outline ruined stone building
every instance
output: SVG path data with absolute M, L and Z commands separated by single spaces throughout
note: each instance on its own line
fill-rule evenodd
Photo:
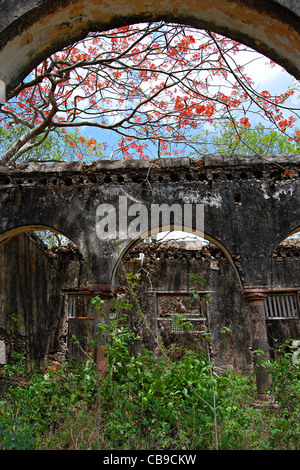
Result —
M 163 241 L 147 240 L 139 243 L 124 260 L 123 266 L 126 273 L 134 273 L 139 282 L 136 290 L 141 309 L 145 318 L 141 317 L 135 308 L 127 314 L 129 326 L 141 339 L 135 343 L 133 353 L 141 352 L 146 349 L 159 353 L 159 344 L 186 349 L 204 349 L 202 332 L 211 333 L 211 351 L 216 367 L 222 369 L 227 368 L 248 369 L 252 367 L 251 329 L 248 304 L 240 294 L 240 288 L 233 269 L 225 254 L 214 244 L 201 241 Z M 40 361 L 47 355 L 60 355 L 61 359 L 72 360 L 85 357 L 82 351 L 91 354 L 91 343 L 94 332 L 94 314 L 90 295 L 82 286 L 86 286 L 86 271 L 83 258 L 75 247 L 69 246 L 50 249 L 36 235 L 26 234 L 13 238 L 0 248 L 1 271 L 0 276 L 0 339 L 5 347 L 7 361 L 15 350 L 33 360 Z M 267 314 L 267 326 L 271 357 L 275 355 L 278 345 L 300 337 L 299 301 L 300 281 L 300 239 L 292 239 L 282 243 L 274 253 L 271 260 L 272 280 L 265 303 Z M 200 304 L 191 302 L 191 293 L 196 289 L 202 295 L 207 294 L 209 299 Z M 176 313 L 184 315 L 182 322 L 189 321 L 192 325 L 187 331 L 173 321 Z M 126 279 L 123 270 L 118 279 L 119 295 L 126 293 Z M 189 277 L 190 273 L 203 277 L 203 283 L 194 284 Z M 223 342 L 222 331 L 225 326 L 231 330 Z
M 215 366 L 221 369 L 227 368 L 250 369 L 253 365 L 253 332 L 259 323 L 265 326 L 258 337 L 271 357 L 276 353 L 277 345 L 300 337 L 299 302 L 300 279 L 299 274 L 300 239 L 287 237 L 298 230 L 299 219 L 299 178 L 297 157 L 281 160 L 287 167 L 294 168 L 293 178 L 284 178 L 271 158 L 268 163 L 243 157 L 229 162 L 207 158 L 202 161 L 183 159 L 161 161 L 152 168 L 152 162 L 102 162 L 96 165 L 54 164 L 36 167 L 28 165 L 15 169 L 2 169 L 0 195 L 2 203 L 2 243 L 0 249 L 0 341 L 7 361 L 15 350 L 38 362 L 42 362 L 46 355 L 60 353 L 63 358 L 70 360 L 92 353 L 90 346 L 94 333 L 95 314 L 91 302 L 92 296 L 98 294 L 104 299 L 127 294 L 125 272 L 135 274 L 140 281 L 137 291 L 142 317 L 135 305 L 128 317 L 129 327 L 142 339 L 134 344 L 133 354 L 147 349 L 159 354 L 160 345 L 168 346 L 172 344 L 179 349 L 204 348 L 203 333 L 210 333 L 212 354 Z M 115 240 L 101 240 L 94 237 L 95 217 L 99 201 L 130 193 L 133 200 L 142 200 L 146 205 L 155 200 L 171 203 L 197 199 L 205 205 L 205 240 L 183 241 L 160 241 L 146 235 L 116 245 Z M 50 249 L 31 231 L 51 227 L 75 240 L 76 244 Z M 191 293 L 195 289 L 203 302 L 191 303 Z M 102 282 L 101 287 L 90 280 L 95 271 Z M 203 277 L 203 283 L 194 284 L 189 274 Z M 175 313 L 183 316 L 180 325 L 173 321 Z M 224 343 L 222 333 L 225 328 L 230 331 Z M 58 199 L 65 215 L 56 209 Z M 190 329 L 184 331 L 184 322 L 190 322 Z M 253 313 L 253 304 L 260 309 Z
M 158 335 L 165 343 L 175 338 L 177 342 L 194 347 L 202 327 L 212 334 L 212 354 L 221 367 L 247 367 L 251 362 L 251 350 L 261 349 L 267 359 L 273 352 L 275 339 L 283 341 L 290 337 L 299 338 L 299 307 L 298 246 L 281 243 L 300 229 L 299 156 L 239 157 L 228 159 L 207 155 L 199 160 L 185 159 L 121 162 L 102 161 L 88 166 L 82 163 L 27 165 L 0 168 L 0 297 L 1 301 L 0 322 L 1 358 L 9 359 L 12 350 L 24 351 L 41 361 L 47 353 L 67 350 L 72 355 L 80 354 L 70 344 L 70 332 L 75 332 L 88 343 L 88 321 L 74 318 L 92 318 L 89 305 L 90 298 L 98 293 L 104 301 L 107 315 L 108 300 L 123 289 L 122 266 L 138 271 L 144 282 L 139 294 L 150 328 L 144 328 L 139 318 L 131 317 L 132 328 L 140 334 L 143 343 L 154 350 Z M 265 0 L 258 2 L 246 0 L 151 1 L 44 0 L 14 1 L 0 0 L 2 14 L 0 20 L 0 102 L 40 63 L 56 51 L 86 36 L 88 31 L 104 31 L 127 24 L 162 20 L 210 30 L 246 44 L 278 63 L 296 78 L 300 79 L 300 2 L 292 0 Z M 209 241 L 209 246 L 196 247 L 141 244 L 154 230 L 148 224 L 138 238 L 125 237 L 118 245 L 112 240 L 102 240 L 97 233 L 97 208 L 104 203 L 116 208 L 121 197 L 126 199 L 131 208 L 136 203 L 150 211 L 152 205 L 197 204 L 204 206 L 204 234 L 196 233 Z M 27 232 L 50 229 L 69 238 L 77 249 L 50 252 Z M 194 307 L 188 307 L 189 273 L 202 275 L 205 284 L 199 286 L 200 295 L 209 294 L 210 302 L 199 305 L 199 317 Z M 179 331 L 174 331 L 170 318 L 173 308 L 191 317 L 195 330 L 189 337 Z M 261 370 L 257 376 L 258 394 L 263 394 L 267 379 Z M 220 331 L 225 327 L 232 331 L 227 343 L 223 344 Z M 282 178 L 282 168 L 294 172 L 292 178 Z M 181 224 L 171 220 L 171 230 L 182 230 Z M 154 233 L 164 229 L 163 224 L 157 223 Z M 198 232 L 193 222 L 189 230 Z M 67 312 L 74 312 L 72 320 Z

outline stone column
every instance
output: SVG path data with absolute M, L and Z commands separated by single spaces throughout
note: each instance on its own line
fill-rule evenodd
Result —
M 113 297 L 114 293 L 113 287 L 109 284 L 89 284 L 87 287 L 90 294 L 93 297 L 99 296 L 100 299 L 104 301 L 103 307 L 103 315 L 95 313 L 94 320 L 94 334 L 95 336 L 98 330 L 97 324 L 101 323 L 105 323 L 109 326 L 109 300 Z M 108 339 L 109 338 L 102 337 L 99 341 L 97 346 L 95 346 L 94 351 L 94 359 L 99 371 L 103 374 L 105 370 L 107 363 L 107 357 L 104 356 L 105 349 L 105 345 Z
M 269 349 L 269 345 L 267 335 L 267 330 L 265 314 L 264 301 L 267 296 L 266 287 L 245 287 L 243 295 L 249 304 L 252 339 L 252 347 L 254 351 L 259 350 L 263 351 L 262 355 L 254 356 L 254 364 L 256 372 L 256 378 L 258 397 L 261 401 L 267 398 L 266 391 L 271 383 L 271 376 L 259 364 L 259 360 L 267 360 L 270 358 Z

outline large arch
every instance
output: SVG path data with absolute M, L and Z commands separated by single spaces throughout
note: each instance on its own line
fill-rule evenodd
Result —
M 299 24 L 300 8 L 296 1 L 288 0 L 264 0 L 256 3 L 251 0 L 146 0 L 111 0 L 107 3 L 96 0 L 30 0 L 26 2 L 2 0 L 0 4 L 2 12 L 0 23 L 0 80 L 4 81 L 8 92 L 25 78 L 27 74 L 45 58 L 65 46 L 83 38 L 91 30 L 106 30 L 127 24 L 148 21 L 164 20 L 212 30 L 250 46 L 281 65 L 296 78 L 300 78 L 300 37 Z
M 52 351 L 64 351 L 64 339 L 65 297 L 62 288 L 65 283 L 76 286 L 81 275 L 82 253 L 74 247 L 68 250 L 59 246 L 52 247 L 35 233 L 44 231 L 64 235 L 52 227 L 41 225 L 21 225 L 0 234 L 0 338 L 5 349 L 5 355 L 9 363 L 13 352 L 17 352 L 27 358 L 28 361 L 37 361 L 43 367 L 46 356 Z M 75 260 L 75 270 L 69 268 Z M 67 243 L 73 244 L 72 240 L 68 239 Z
M 294 224 L 290 224 L 290 226 L 286 226 L 282 227 L 282 230 L 273 241 L 273 242 L 270 246 L 269 254 L 269 258 L 270 262 L 272 257 L 276 251 L 277 250 L 292 236 L 298 233 L 300 234 L 300 225 L 296 222 L 297 216 L 297 214 L 294 220 L 293 219 Z
M 23 226 L 19 226 L 4 232 L 0 234 L 0 246 L 2 245 L 11 239 L 15 237 L 23 234 L 29 232 L 44 231 L 48 231 L 62 235 L 64 235 L 63 233 L 51 227 L 43 225 L 25 225 Z
M 149 232 L 142 234 L 138 238 L 133 239 L 126 243 L 121 247 L 120 251 L 119 256 L 114 266 L 112 274 L 112 285 L 114 286 L 120 270 L 122 264 L 126 257 L 134 247 L 140 243 L 144 239 L 154 234 L 164 231 L 165 227 L 160 227 L 160 228 L 149 230 Z M 215 245 L 220 248 L 230 263 L 234 271 L 240 288 L 243 289 L 243 283 L 239 272 L 235 264 L 232 256 L 228 249 L 219 241 L 213 237 L 206 233 L 197 233 L 197 231 L 193 231 L 185 228 L 185 233 L 190 233 L 194 235 L 202 237 Z M 181 230 L 183 228 L 174 226 L 171 231 Z
M 272 264 L 273 256 L 280 251 L 281 248 L 284 248 L 285 244 L 288 243 L 290 238 L 294 235 L 298 233 L 300 238 L 300 225 L 294 224 L 293 228 L 289 227 L 285 227 L 285 229 L 274 241 L 270 247 L 269 260 L 268 269 L 270 273 L 270 278 L 269 282 L 272 286 Z

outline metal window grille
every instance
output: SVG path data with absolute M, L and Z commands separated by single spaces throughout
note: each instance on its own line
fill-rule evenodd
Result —
M 156 302 L 157 318 L 158 322 L 162 322 L 171 334 L 182 334 L 187 333 L 195 335 L 207 332 L 207 311 L 207 303 L 205 299 L 206 292 L 199 293 L 197 301 L 193 302 L 189 292 L 155 292 L 156 298 Z M 182 315 L 182 319 L 177 322 L 175 320 L 176 313 Z
M 283 293 L 269 294 L 265 300 L 265 304 L 266 318 L 270 320 L 275 319 L 275 320 L 286 319 L 299 319 L 299 300 L 297 292 L 289 292 L 287 293 Z
M 75 294 L 71 293 L 66 296 L 66 306 L 68 317 L 69 319 L 78 320 L 89 320 L 93 319 L 92 313 L 91 302 L 89 297 L 85 295 Z
M 183 320 L 178 324 L 173 321 L 174 320 L 169 320 L 169 324 L 170 332 L 173 334 L 183 334 L 188 333 L 194 335 L 202 334 L 206 332 L 207 331 L 206 326 L 206 321 L 204 318 L 198 321 L 194 318 L 187 318 Z M 161 320 L 163 319 L 158 319 Z

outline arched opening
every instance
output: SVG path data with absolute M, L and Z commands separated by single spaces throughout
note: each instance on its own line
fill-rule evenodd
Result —
M 278 62 L 298 78 L 299 74 L 299 50 L 298 9 L 290 3 L 282 0 L 276 2 L 269 0 L 262 5 L 246 1 L 229 1 L 215 2 L 200 0 L 196 3 L 187 0 L 179 4 L 174 1 L 168 2 L 134 2 L 126 3 L 116 0 L 107 4 L 100 4 L 92 0 L 83 2 L 82 0 L 62 2 L 61 1 L 42 1 L 42 7 L 33 1 L 18 5 L 17 12 L 14 4 L 7 4 L 2 26 L 0 41 L 2 48 L 1 61 L 2 67 L 0 79 L 4 80 L 9 90 L 17 85 L 27 74 L 35 66 L 52 53 L 85 36 L 88 31 L 105 30 L 135 22 L 165 20 L 207 29 L 229 36 L 254 48 Z
M 219 247 L 223 254 L 228 260 L 234 271 L 241 290 L 243 285 L 241 277 L 236 265 L 232 256 L 225 246 L 218 240 L 206 233 L 204 234 L 196 230 L 182 231 L 182 227 L 173 226 L 170 231 L 170 227 L 161 227 L 157 229 L 152 229 L 149 232 L 142 234 L 137 238 L 130 241 L 120 252 L 118 261 L 115 266 L 112 277 L 112 284 L 114 286 L 122 263 L 130 251 L 135 248 L 136 245 L 144 242 L 144 240 L 149 240 L 153 237 L 163 241 L 166 238 L 173 238 L 172 232 L 174 232 L 176 238 L 182 241 L 185 239 L 194 240 L 201 242 L 205 240 Z
M 65 286 L 71 287 L 76 291 L 81 284 L 83 260 L 82 254 L 71 240 L 60 233 L 44 226 L 22 226 L 11 230 L 1 235 L 0 254 L 0 321 L 1 363 L 11 363 L 20 355 L 27 359 L 29 365 L 36 364 L 44 367 L 46 358 L 68 357 L 68 315 L 66 315 L 67 299 L 67 293 L 63 291 Z
M 117 292 L 128 297 L 133 307 L 128 313 L 128 325 L 142 340 L 135 343 L 135 353 L 140 352 L 144 349 L 152 350 L 160 354 L 163 348 L 168 348 L 178 355 L 189 349 L 207 350 L 206 338 L 208 334 L 211 338 L 211 345 L 216 363 L 220 367 L 234 367 L 245 368 L 250 367 L 251 361 L 248 350 L 244 344 L 250 344 L 248 317 L 248 307 L 241 294 L 240 282 L 233 267 L 225 249 L 213 242 L 211 237 L 201 237 L 187 231 L 172 230 L 159 232 L 135 241 L 123 251 L 118 267 L 113 275 Z M 222 342 L 223 335 L 228 333 L 228 342 Z
M 21 235 L 25 233 L 35 233 L 38 238 L 48 246 L 65 245 L 73 243 L 70 239 L 57 230 L 47 226 L 43 225 L 24 225 L 6 231 L 0 235 L 0 246 L 13 238 Z
M 298 260 L 300 256 L 300 227 L 298 227 L 293 230 L 285 237 L 278 244 L 274 250 L 271 259 L 271 266 L 270 271 L 271 275 L 270 282 L 270 286 L 274 289 L 278 288 L 289 289 L 297 288 L 300 284 Z M 279 263 L 277 268 L 274 267 L 274 262 Z M 282 264 L 282 268 L 278 267 Z

